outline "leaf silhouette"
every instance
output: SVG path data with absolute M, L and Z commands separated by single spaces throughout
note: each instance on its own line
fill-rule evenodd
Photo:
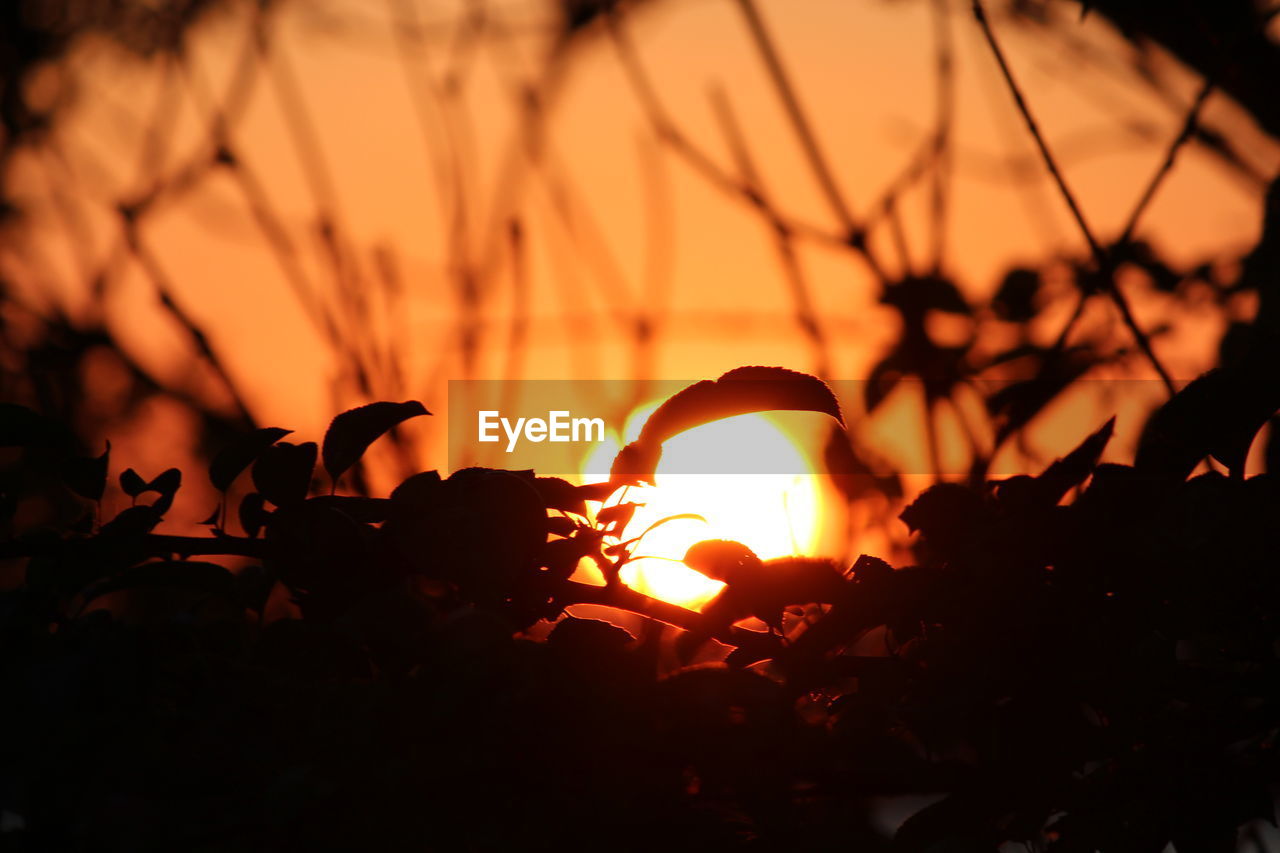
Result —
M 661 456 L 661 444 L 673 436 L 706 423 L 748 413 L 781 410 L 810 411 L 826 414 L 843 425 L 843 419 L 838 402 L 828 386 L 818 378 L 800 372 L 778 367 L 748 366 L 728 371 L 716 380 L 705 380 L 686 387 L 661 404 L 647 420 L 637 440 L 626 446 L 615 459 L 611 471 L 611 482 L 652 482 L 653 473 Z
M 127 468 L 120 474 L 119 481 L 122 491 L 131 498 L 135 498 L 147 489 L 147 484 L 137 472 L 132 468 Z
M 119 479 L 121 488 L 128 496 L 135 499 L 146 492 L 154 492 L 160 495 L 153 505 L 157 512 L 162 514 L 169 509 L 180 486 L 182 477 L 180 469 L 170 468 L 148 482 L 143 480 L 134 469 L 130 468 L 122 472 Z
M 714 579 L 726 582 L 745 571 L 753 572 L 761 568 L 762 562 L 750 548 L 738 541 L 714 539 L 700 541 L 689 547 L 682 561 L 691 568 Z
M 181 484 L 181 471 L 176 468 L 169 468 L 146 485 L 146 490 L 156 492 L 160 495 L 152 505 L 156 512 L 162 514 L 168 511 Z
M 1073 488 L 1081 484 L 1093 471 L 1113 434 L 1116 418 L 1112 417 L 1098 430 L 1085 439 L 1078 447 L 1066 456 L 1050 464 L 1036 479 L 1047 502 L 1056 504 Z
M 171 496 L 177 492 L 181 485 L 182 475 L 179 468 L 170 468 L 160 474 L 147 484 L 147 489 L 165 495 Z
M 912 532 L 920 532 L 924 539 L 949 554 L 984 533 L 991 519 L 991 511 L 980 495 L 960 484 L 944 482 L 931 485 L 900 513 L 899 517 Z
M 215 488 L 222 492 L 226 492 L 238 475 L 251 465 L 264 450 L 292 432 L 281 428 L 269 427 L 258 429 L 242 437 L 218 453 L 209 466 L 209 478 Z
M 288 442 L 279 442 L 263 451 L 254 464 L 251 473 L 254 485 L 264 498 L 277 506 L 286 506 L 304 500 L 309 490 L 317 456 L 317 446 L 313 441 L 295 445 Z
M 1271 367 L 1249 368 L 1242 365 L 1234 368 L 1215 368 L 1198 377 L 1160 407 L 1148 421 L 1141 436 L 1134 464 L 1142 472 L 1184 479 L 1203 458 L 1211 456 L 1228 467 L 1234 476 L 1242 476 L 1246 456 L 1256 434 L 1280 407 L 1280 384 L 1264 374 Z
M 359 460 L 369 446 L 382 435 L 407 419 L 431 414 L 419 401 L 408 401 L 400 403 L 382 402 L 373 403 L 343 412 L 333 419 L 324 437 L 322 451 L 323 464 L 330 477 L 335 482 Z

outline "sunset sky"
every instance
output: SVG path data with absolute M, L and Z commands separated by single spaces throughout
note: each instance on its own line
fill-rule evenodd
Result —
M 268 22 L 271 49 L 229 140 L 282 226 L 301 276 L 319 293 L 334 292 L 333 266 L 316 232 L 317 211 L 332 208 L 348 254 L 350 281 L 375 281 L 379 256 L 393 258 L 405 291 L 397 302 L 375 288 L 367 317 L 337 312 L 384 366 L 395 359 L 403 376 L 374 390 L 377 396 L 420 399 L 441 416 L 450 378 L 703 378 L 744 363 L 816 369 L 767 226 L 752 209 L 708 181 L 657 135 L 601 25 L 557 49 L 553 9 L 532 1 L 497 5 L 332 1 L 282 4 Z M 1084 243 L 1048 179 L 965 2 L 761 2 L 763 16 L 854 216 L 862 221 L 928 139 L 939 102 L 935 66 L 940 36 L 955 52 L 953 172 L 942 265 L 971 297 L 989 295 L 1009 266 L 1084 255 Z M 196 30 L 190 75 L 127 56 L 100 40 L 79 43 L 62 73 L 75 82 L 79 97 L 49 150 L 19 159 L 14 184 L 33 216 L 30 242 L 3 257 L 4 271 L 36 301 L 87 312 L 88 277 L 120 244 L 114 205 L 206 156 L 211 100 L 227 90 L 249 33 L 249 4 L 234 5 Z M 334 412 L 363 401 L 298 299 L 231 173 L 215 169 L 147 215 L 140 235 L 164 268 L 179 303 L 206 331 L 257 419 L 315 439 Z M 1069 24 L 1038 29 L 995 15 L 995 24 L 1030 103 L 1096 233 L 1114 237 L 1179 129 L 1199 80 L 1157 52 L 1145 83 L 1126 60 L 1134 50 L 1094 14 L 1077 23 L 1067 4 L 1049 7 Z M 837 234 L 839 226 L 813 177 L 738 9 L 728 1 L 638 3 L 623 22 L 668 116 L 694 145 L 732 174 L 734 158 L 713 103 L 724 94 L 771 200 L 791 217 Z M 1238 257 L 1257 236 L 1262 185 L 1190 145 L 1138 229 L 1177 265 Z M 895 316 L 880 305 L 867 266 L 847 251 L 800 239 L 799 261 L 830 349 L 829 378 L 860 379 L 895 335 Z M 105 311 L 136 357 L 162 380 L 217 395 L 217 383 L 190 368 L 190 347 L 137 264 L 126 260 L 112 278 Z M 1223 320 L 1172 305 L 1138 278 L 1126 280 L 1141 323 L 1173 325 L 1156 346 L 1176 378 L 1190 379 L 1211 362 Z M 1260 175 L 1274 173 L 1280 152 L 1217 92 L 1203 111 L 1205 125 L 1230 129 L 1240 157 Z M 914 266 L 923 270 L 931 242 L 928 180 L 900 202 L 903 229 Z M 443 464 L 443 416 L 418 426 L 426 466 Z M 544 97 L 545 125 L 532 137 L 522 119 L 520 88 L 533 86 Z M 889 228 L 879 226 L 870 243 L 892 275 L 902 271 Z M 516 288 L 507 225 L 520 221 L 527 290 Z M 1049 341 L 1071 308 L 1063 285 L 1039 323 Z M 854 422 L 855 432 L 889 439 L 896 430 L 890 406 L 879 424 Z M 657 329 L 638 362 L 632 329 L 641 314 Z M 1111 306 L 1097 302 L 1082 328 L 1116 326 Z M 479 345 L 469 368 L 458 344 L 469 316 Z M 466 37 L 467 7 L 489 10 L 477 37 Z M 511 352 L 513 310 L 525 317 L 518 359 Z M 481 269 L 468 304 L 459 268 Z M 67 204 L 84 231 L 69 240 Z M 1149 377 L 1135 361 L 1132 371 L 1099 378 Z M 165 456 L 167 448 L 137 446 L 132 453 Z M 1131 443 L 1137 415 L 1120 430 Z

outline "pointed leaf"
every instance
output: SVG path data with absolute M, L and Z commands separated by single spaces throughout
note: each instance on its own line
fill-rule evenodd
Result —
M 218 453 L 211 463 L 209 469 L 209 478 L 218 491 L 226 492 L 238 475 L 246 469 L 265 449 L 293 431 L 272 427 L 258 429 L 241 437 Z
M 1097 431 L 1088 437 L 1071 453 L 1048 466 L 1036 479 L 1043 490 L 1044 497 L 1048 502 L 1056 504 L 1073 488 L 1080 485 L 1093 471 L 1112 436 L 1116 420 L 1113 416 Z
M 779 367 L 749 366 L 728 371 L 715 381 L 705 380 L 682 389 L 659 406 L 645 423 L 637 440 L 623 449 L 615 460 L 611 473 L 611 481 L 652 481 L 653 472 L 661 455 L 661 444 L 673 436 L 706 423 L 748 413 L 781 410 L 810 411 L 826 414 L 843 425 L 843 420 L 837 400 L 827 385 L 814 376 Z
M 1242 364 L 1233 368 L 1216 368 L 1198 377 L 1160 407 L 1147 422 L 1140 439 L 1134 466 L 1144 472 L 1184 479 L 1202 459 L 1211 455 L 1230 469 L 1233 475 L 1242 476 L 1246 456 L 1256 434 L 1280 407 L 1280 384 L 1270 375 L 1275 369 L 1269 365 L 1250 366 Z
M 377 439 L 397 425 L 410 418 L 431 414 L 419 401 L 407 401 L 402 403 L 380 402 L 370 404 L 347 411 L 334 418 L 324 438 L 322 453 L 324 467 L 335 482 L 359 460 L 369 446 Z

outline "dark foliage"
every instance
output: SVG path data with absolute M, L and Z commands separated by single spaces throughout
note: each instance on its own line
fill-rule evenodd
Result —
M 1135 467 L 1098 463 L 1111 423 L 1036 477 L 930 487 L 901 514 L 917 536 L 917 565 L 896 568 L 867 555 L 848 568 L 802 558 L 763 562 L 737 542 L 702 542 L 685 562 L 728 585 L 700 614 L 644 597 L 615 580 L 636 541 L 619 541 L 631 504 L 589 511 L 614 489 L 484 468 L 410 476 L 386 499 L 314 493 L 317 446 L 280 443 L 285 431 L 256 431 L 215 459 L 208 473 L 221 489 L 250 467 L 256 489 L 239 503 L 240 536 L 215 512 L 209 539 L 153 534 L 182 480 L 175 469 L 148 480 L 127 468 L 118 481 L 134 505 L 94 529 L 107 458 L 82 458 L 34 413 L 12 407 L 0 432 L 22 466 L 41 464 L 41 477 L 9 477 L 3 498 L 11 536 L 0 555 L 25 567 L 25 581 L 3 594 L 3 808 L 25 822 L 5 839 L 31 850 L 722 848 L 789 849 L 795 845 L 902 850 L 990 850 L 1009 839 L 1057 850 L 1232 850 L 1239 824 L 1272 815 L 1280 693 L 1275 673 L 1280 632 L 1280 491 L 1274 474 L 1187 477 L 1183 455 L 1156 452 L 1174 437 L 1199 442 L 1198 427 L 1176 416 L 1195 383 L 1158 413 Z M 351 412 L 336 419 L 324 446 L 353 448 L 329 473 L 339 476 L 379 434 L 422 407 L 399 403 L 356 425 Z M 725 663 L 658 672 L 662 626 L 679 628 L 677 649 L 688 658 L 713 637 L 731 648 Z M 935 795 L 889 839 L 872 828 L 873 797 Z M 609 623 L 562 615 L 574 603 L 604 604 L 649 618 L 639 638 Z M 48 501 L 79 502 L 84 520 L 22 526 Z M 607 569 L 605 588 L 568 579 L 582 556 Z M 787 630 L 784 613 L 806 604 L 813 618 Z M 761 634 L 733 625 L 752 614 L 772 627 Z M 236 571 L 199 557 L 248 558 Z M 552 631 L 529 632 L 544 619 L 559 619 Z

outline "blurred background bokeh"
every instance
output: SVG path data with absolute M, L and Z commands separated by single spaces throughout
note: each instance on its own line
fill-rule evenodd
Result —
M 558 0 L 14 0 L 3 5 L 0 53 L 0 395 L 73 422 L 89 449 L 111 438 L 114 457 L 146 473 L 201 459 L 246 424 L 291 426 L 303 440 L 318 438 L 334 413 L 374 399 L 420 399 L 434 412 L 377 452 L 356 487 L 382 490 L 410 471 L 444 466 L 447 380 L 469 378 L 701 379 L 741 364 L 784 365 L 838 381 L 854 442 L 815 450 L 852 506 L 841 533 L 888 540 L 907 532 L 884 525 L 902 499 L 944 472 L 956 477 L 1037 469 L 1119 412 L 1115 459 L 1129 458 L 1148 410 L 1247 336 L 1259 295 L 1240 272 L 1261 231 L 1264 195 L 1280 164 L 1279 20 L 1267 3 L 991 2 L 986 13 L 1013 75 L 1097 245 L 1091 245 L 1050 174 L 970 5 L 962 0 Z M 215 501 L 192 477 L 171 519 L 194 525 Z M 1007 383 L 1035 377 L 1053 393 L 1023 393 Z

